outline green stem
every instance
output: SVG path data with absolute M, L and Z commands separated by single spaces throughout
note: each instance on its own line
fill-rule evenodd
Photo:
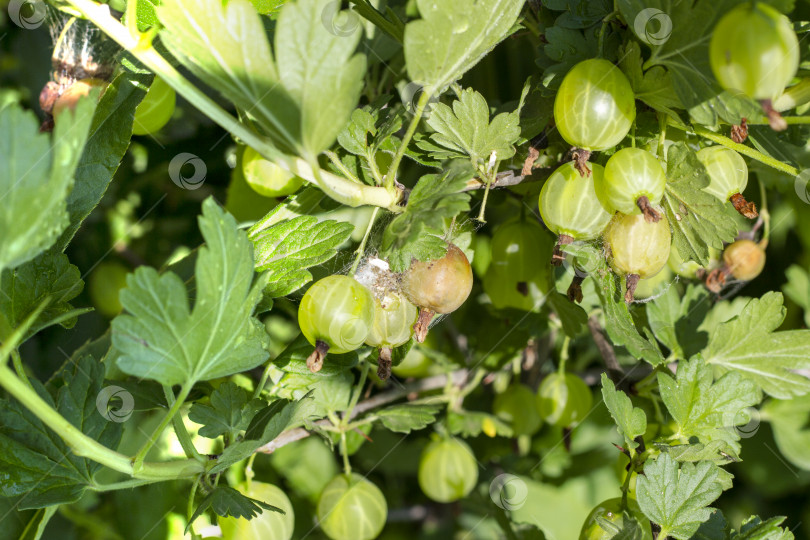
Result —
M 569 357 L 569 352 L 571 339 L 568 335 L 564 339 L 561 349 L 559 366 L 558 367 L 558 372 L 560 376 L 564 376 L 565 372 L 565 365 Z
M 138 471 L 146 456 L 154 444 L 155 444 L 162 433 L 178 412 L 184 403 L 191 389 L 191 385 L 186 384 L 182 387 L 179 395 L 171 405 L 169 410 L 155 430 L 151 434 L 148 439 L 135 456 L 133 460 L 135 470 Z
M 18 376 L 23 382 L 29 386 L 31 386 L 31 384 L 26 373 L 18 350 L 14 348 L 11 352 L 12 360 L 14 368 Z
M 340 451 L 342 456 L 344 468 L 344 472 L 347 476 L 351 474 L 352 471 L 348 455 L 347 446 L 346 436 L 346 432 L 342 431 L 340 435 Z
M 366 245 L 371 232 L 379 210 L 379 207 L 375 207 L 370 217 L 368 225 L 363 238 L 360 244 L 355 252 L 356 254 L 355 260 L 350 270 L 349 274 L 354 275 L 365 252 Z
M 367 376 L 370 366 L 369 362 L 363 362 L 359 380 L 356 386 L 356 390 L 352 397 L 349 405 L 343 415 L 341 422 L 341 427 L 345 427 L 351 418 L 353 410 L 358 402 L 367 378 Z
M 482 202 L 477 219 L 480 223 L 486 223 L 485 216 L 485 211 L 491 187 L 496 175 L 496 171 L 493 171 L 489 174 L 484 175 L 485 177 L 486 185 L 483 197 Z
M 606 16 L 602 21 L 602 25 L 599 32 L 598 39 L 598 54 L 599 58 L 604 58 L 604 40 L 607 28 L 612 19 L 620 12 L 614 11 Z
M 106 492 L 125 489 L 129 489 L 154 483 L 160 480 L 150 479 L 135 478 L 127 480 L 108 484 L 98 484 L 91 486 L 91 489 L 98 492 Z
M 781 118 L 789 125 L 799 125 L 810 124 L 810 116 L 785 116 Z M 749 120 L 746 122 L 750 125 L 769 125 L 769 121 L 767 119 L 763 120 Z
M 107 35 L 141 62 L 210 119 L 257 151 L 264 157 L 273 161 L 286 170 L 319 187 L 329 196 L 342 204 L 354 207 L 365 205 L 379 206 L 397 212 L 403 210 L 396 205 L 402 193 L 378 187 L 358 184 L 347 179 L 312 167 L 303 159 L 282 154 L 275 146 L 240 122 L 184 77 L 164 58 L 154 49 L 144 33 L 134 37 L 125 26 L 111 16 L 106 6 L 97 4 L 89 0 L 66 0 Z
M 671 119 L 668 119 L 668 124 L 673 127 L 686 131 L 691 131 L 697 135 L 732 149 L 739 153 L 747 156 L 784 173 L 794 176 L 798 175 L 799 171 L 794 167 L 766 155 L 750 147 L 736 143 L 731 139 L 708 130 L 699 126 L 686 127 L 678 123 Z
M 194 460 L 184 460 L 161 463 L 144 462 L 136 472 L 130 458 L 106 447 L 82 432 L 62 416 L 47 403 L 30 387 L 26 385 L 5 365 L 0 365 L 0 385 L 47 426 L 58 434 L 77 456 L 88 458 L 116 471 L 138 478 L 156 481 L 190 477 L 204 472 L 203 464 Z
M 400 20 L 400 25 L 391 22 L 380 12 L 372 5 L 363 0 L 350 0 L 348 1 L 356 6 L 355 11 L 367 20 L 388 34 L 398 42 L 403 44 L 404 34 L 403 30 L 404 26 Z
M 343 164 L 338 155 L 334 152 L 326 150 L 328 151 L 323 152 L 345 177 L 358 184 L 362 184 L 362 181 L 358 178 Z
M 190 491 L 188 500 L 187 505 L 187 523 L 190 523 L 195 507 L 195 498 L 197 490 L 200 484 L 201 476 L 197 476 L 194 481 L 192 487 Z M 192 535 L 192 538 L 196 540 L 199 536 L 194 530 L 192 526 L 189 529 Z
M 407 131 L 404 136 L 385 177 L 385 187 L 391 191 L 394 187 L 394 181 L 396 177 L 400 163 L 415 132 L 433 93 L 426 88 L 424 88 L 417 103 L 416 110 Z
M 181 416 L 176 416 L 171 420 L 177 437 L 187 457 L 203 461 L 201 454 L 197 451 L 187 430 Z M 163 385 L 164 394 L 166 398 L 167 404 L 170 408 L 174 406 L 176 402 L 173 391 L 170 386 Z

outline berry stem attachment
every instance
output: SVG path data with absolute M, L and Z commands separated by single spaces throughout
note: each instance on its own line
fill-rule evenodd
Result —
M 316 373 L 322 369 L 324 360 L 328 353 L 330 346 L 323 341 L 317 339 L 316 345 L 312 353 L 307 357 L 306 364 L 308 368 L 312 373 Z
M 626 291 L 624 297 L 625 302 L 629 304 L 634 301 L 634 294 L 638 284 L 640 280 L 640 276 L 637 274 L 628 274 L 626 277 Z
M 744 196 L 739 193 L 736 193 L 730 197 L 730 201 L 734 207 L 740 214 L 749 219 L 755 219 L 758 215 L 755 204 L 746 200 Z
M 654 209 L 647 196 L 640 196 L 636 202 L 636 204 L 641 211 L 644 216 L 646 222 L 650 223 L 654 223 L 659 221 L 661 217 L 660 213 Z
M 428 333 L 430 323 L 436 312 L 424 307 L 419 309 L 419 314 L 416 322 L 413 327 L 414 331 L 414 335 L 418 343 L 423 343 Z
M 770 99 L 760 100 L 760 103 L 766 115 L 767 115 L 770 127 L 775 131 L 783 131 L 787 129 L 788 125 L 779 112 L 774 109 L 772 101 Z

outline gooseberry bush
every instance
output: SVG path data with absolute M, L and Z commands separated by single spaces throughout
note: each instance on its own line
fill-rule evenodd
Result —
M 369 540 L 374 538 L 779 540 L 810 537 L 810 151 L 809 2 L 789 0 L 109 0 L 8 1 L 0 25 L 0 537 L 14 539 L 296 539 Z

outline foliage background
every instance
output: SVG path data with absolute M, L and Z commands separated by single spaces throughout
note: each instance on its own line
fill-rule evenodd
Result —
M 174 120 L 156 137 L 136 137 L 100 205 L 85 222 L 66 254 L 89 280 L 98 261 L 116 261 L 130 268 L 143 264 L 159 268 L 183 249 L 195 249 L 202 241 L 196 222 L 202 200 L 211 195 L 242 221 L 248 222 L 261 216 L 276 203 L 247 196 L 246 187 L 234 170 L 236 148 L 232 139 L 179 97 Z M 499 470 L 533 477 L 523 517 L 528 523 L 580 523 L 589 508 L 603 498 L 618 495 L 617 452 L 607 441 L 621 442 L 600 399 L 594 415 L 578 429 L 569 455 L 559 443 L 561 433 L 547 427 L 535 438 L 530 454 L 520 458 L 509 438 L 480 435 L 469 440 L 480 462 L 488 465 L 481 477 L 494 477 Z M 471 538 L 497 538 L 503 511 L 491 503 L 484 481 L 471 498 L 451 506 L 431 504 L 419 490 L 415 477 L 419 453 L 429 435 L 429 429 L 404 435 L 376 428 L 351 460 L 384 490 L 392 514 L 382 538 L 443 538 L 469 530 Z M 724 493 L 716 504 L 734 524 L 750 514 L 790 516 L 786 524 L 799 537 L 810 537 L 810 473 L 783 459 L 775 443 L 769 422 L 762 422 L 756 435 L 743 441 L 744 463 L 728 467 L 735 477 L 735 489 Z M 184 513 L 187 487 L 181 482 L 142 487 L 105 496 L 89 494 L 76 504 L 61 507 L 43 537 L 67 540 L 85 538 L 163 539 L 171 536 L 167 515 Z M 797 197 L 790 178 L 755 166 L 748 192 L 758 204 L 757 183 L 767 186 L 773 223 L 766 267 L 761 277 L 733 293 L 753 298 L 787 286 L 787 267 L 810 268 L 810 206 Z M 469 357 L 500 363 L 501 358 L 519 355 L 528 338 L 534 319 L 511 333 L 513 319 L 480 303 L 481 276 L 467 305 L 436 328 L 434 346 L 446 366 L 465 363 L 457 344 L 460 337 L 467 337 Z M 37 111 L 36 96 L 48 78 L 52 41 L 46 27 L 25 31 L 8 21 L 5 3 L 0 11 L 0 100 L 17 99 Z M 317 480 L 332 476 L 340 461 L 314 436 L 292 450 L 291 446 L 271 457 L 260 455 L 255 464 L 258 479 L 284 486 L 296 508 L 296 532 L 312 530 L 312 494 L 317 492 Z M 521 35 L 507 40 L 460 81 L 482 93 L 494 108 L 517 101 L 526 77 L 539 75 L 538 63 L 548 63 L 550 50 Z M 104 334 L 110 321 L 96 311 L 80 317 L 72 331 L 52 326 L 26 343 L 20 352 L 37 377 L 45 381 L 79 346 Z M 181 190 L 165 175 L 170 159 L 185 150 L 203 154 L 208 176 L 198 190 Z M 265 321 L 278 352 L 296 335 L 295 301 L 300 292 L 289 301 L 281 300 Z M 500 189 L 492 192 L 487 213 L 488 224 L 476 230 L 476 236 L 491 236 L 494 226 L 515 212 L 514 196 Z M 15 512 L 13 500 L 0 499 L 0 538 L 16 538 L 31 512 Z M 589 339 L 575 341 L 569 369 L 588 374 L 599 365 L 598 353 Z M 807 304 L 799 305 L 788 295 L 786 328 L 805 328 Z M 561 35 L 579 31 L 589 24 L 574 18 L 542 21 Z M 493 392 L 487 385 L 464 402 L 469 409 L 490 411 Z M 343 255 L 315 269 L 316 278 L 342 269 L 351 262 L 348 249 Z M 534 213 L 539 183 L 533 183 L 514 190 Z M 598 22 L 601 2 L 559 1 L 544 4 L 596 10 L 592 20 Z M 810 5 L 798 1 L 791 17 L 810 21 Z M 551 354 L 548 334 L 542 334 L 540 365 Z M 573 63 L 584 47 L 574 42 L 564 61 Z M 93 306 L 87 287 L 73 305 Z M 363 211 L 344 212 L 343 218 L 363 223 Z M 154 413 L 137 413 L 132 422 L 147 424 Z M 796 138 L 805 141 L 810 131 L 804 127 Z M 473 212 L 480 202 L 480 194 L 475 194 Z M 482 312 L 493 324 L 480 323 Z M 307 538 L 321 537 L 317 528 Z M 406 171 L 405 183 L 415 180 Z

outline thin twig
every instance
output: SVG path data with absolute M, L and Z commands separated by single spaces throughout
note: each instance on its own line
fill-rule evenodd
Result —
M 515 171 L 504 171 L 497 174 L 495 181 L 490 184 L 490 189 L 519 185 L 517 184 L 540 181 L 546 178 L 547 174 L 544 174 L 544 169 L 535 169 L 531 176 L 524 176 Z M 478 178 L 473 178 L 467 182 L 467 184 L 462 191 L 468 191 L 486 188 L 487 183 Z
M 463 386 L 470 372 L 466 369 L 461 369 L 447 374 L 433 376 L 413 382 L 387 392 L 383 392 L 357 404 L 352 413 L 349 420 L 363 413 L 404 398 L 413 393 L 420 393 L 444 388 L 447 384 L 449 378 L 454 386 Z M 275 439 L 257 450 L 262 453 L 272 453 L 276 450 L 291 443 L 305 438 L 311 435 L 311 431 L 303 428 L 294 428 L 284 432 Z M 314 423 L 315 427 L 332 424 L 327 418 Z
M 614 383 L 618 384 L 623 379 L 624 371 L 618 361 L 612 345 L 608 340 L 601 326 L 596 318 L 591 316 L 588 321 L 588 328 L 603 359 L 608 370 L 608 375 Z

